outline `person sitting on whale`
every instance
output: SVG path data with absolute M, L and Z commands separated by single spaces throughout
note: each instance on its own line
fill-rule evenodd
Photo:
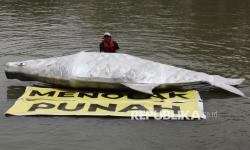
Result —
M 105 32 L 103 36 L 103 39 L 99 46 L 100 46 L 100 52 L 112 53 L 116 53 L 119 48 L 118 44 L 113 38 L 109 32 Z

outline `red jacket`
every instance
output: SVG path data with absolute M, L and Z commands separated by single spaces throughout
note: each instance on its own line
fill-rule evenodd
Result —
M 100 44 L 100 52 L 115 53 L 119 48 L 118 43 L 116 41 L 115 42 L 111 36 L 111 38 L 109 42 L 106 42 L 103 38 L 103 40 Z

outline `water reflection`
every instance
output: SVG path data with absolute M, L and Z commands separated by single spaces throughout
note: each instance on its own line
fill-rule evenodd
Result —
M 19 98 L 24 92 L 26 87 L 22 86 L 9 86 L 7 89 L 7 98 L 8 100 L 15 99 L 15 100 Z

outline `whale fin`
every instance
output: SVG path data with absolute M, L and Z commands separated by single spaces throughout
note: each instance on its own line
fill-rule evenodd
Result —
M 157 84 L 141 84 L 127 83 L 121 83 L 124 85 L 134 90 L 145 93 L 149 94 L 153 94 L 152 90 L 159 85 Z

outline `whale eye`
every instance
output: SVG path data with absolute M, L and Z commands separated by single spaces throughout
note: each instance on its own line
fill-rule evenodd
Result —
M 24 66 L 24 63 L 19 63 L 18 66 Z

